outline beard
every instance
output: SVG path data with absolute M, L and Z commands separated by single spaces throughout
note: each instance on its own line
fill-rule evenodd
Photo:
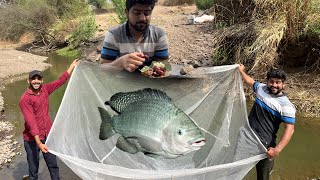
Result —
M 267 88 L 270 94 L 277 95 L 282 92 L 283 88 L 278 88 L 274 87 L 270 86 L 272 87 L 268 86 Z
M 129 22 L 130 25 L 135 31 L 139 32 L 143 32 L 148 28 L 149 24 L 145 22 L 137 22 L 134 24 L 133 24 Z

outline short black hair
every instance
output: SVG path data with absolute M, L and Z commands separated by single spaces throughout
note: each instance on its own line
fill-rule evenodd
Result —
M 131 7 L 135 5 L 135 4 L 150 5 L 151 5 L 152 10 L 153 9 L 157 0 L 126 0 L 126 9 L 129 11 Z
M 275 68 L 271 68 L 267 73 L 267 80 L 269 80 L 271 78 L 277 78 L 282 80 L 283 82 L 286 81 L 287 76 L 286 75 L 286 74 L 283 70 Z

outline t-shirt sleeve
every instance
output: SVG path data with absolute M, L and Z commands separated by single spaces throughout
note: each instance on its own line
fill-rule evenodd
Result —
M 295 122 L 295 114 L 296 110 L 293 105 L 286 105 L 282 107 L 282 109 L 281 120 L 286 123 L 294 124 Z
M 257 92 L 258 88 L 259 88 L 260 82 L 256 81 L 255 81 L 253 85 L 253 88 L 254 92 Z
M 163 59 L 168 59 L 169 55 L 168 48 L 168 42 L 167 37 L 164 31 L 162 29 L 159 33 L 159 39 L 156 46 L 155 45 L 155 50 L 154 55 L 156 58 Z
M 120 54 L 119 47 L 118 43 L 113 34 L 109 31 L 108 31 L 105 36 L 105 39 L 104 39 L 102 48 L 101 53 L 101 58 L 108 60 L 115 60 Z

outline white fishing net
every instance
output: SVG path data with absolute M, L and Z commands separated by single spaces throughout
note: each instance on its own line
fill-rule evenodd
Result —
M 74 70 L 52 128 L 46 143 L 52 153 L 56 155 L 72 169 L 81 179 L 188 179 L 192 180 L 215 179 L 242 179 L 260 159 L 265 158 L 265 150 L 248 125 L 246 105 L 241 78 L 237 65 L 221 66 L 196 69 L 186 76 L 179 76 L 179 66 L 173 66 L 171 78 L 147 78 L 138 73 L 131 73 L 97 65 L 92 63 L 82 62 Z M 206 144 L 201 149 L 173 159 L 149 157 L 142 153 L 131 154 L 118 149 L 116 145 L 118 134 L 106 140 L 99 140 L 99 134 L 101 118 L 97 107 L 103 107 L 113 115 L 117 115 L 111 108 L 104 104 L 114 94 L 120 92 L 129 92 L 143 89 L 146 88 L 158 89 L 166 93 L 172 100 L 175 105 L 191 117 L 199 127 L 206 139 Z

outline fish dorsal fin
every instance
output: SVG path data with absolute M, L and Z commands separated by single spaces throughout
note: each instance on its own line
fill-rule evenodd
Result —
M 124 109 L 130 104 L 137 101 L 144 99 L 158 99 L 165 100 L 170 102 L 171 100 L 171 98 L 164 92 L 157 89 L 146 88 L 141 90 L 130 92 L 120 92 L 115 94 L 111 97 L 110 101 L 107 101 L 106 104 L 112 106 L 110 107 L 120 114 L 123 109 Z

